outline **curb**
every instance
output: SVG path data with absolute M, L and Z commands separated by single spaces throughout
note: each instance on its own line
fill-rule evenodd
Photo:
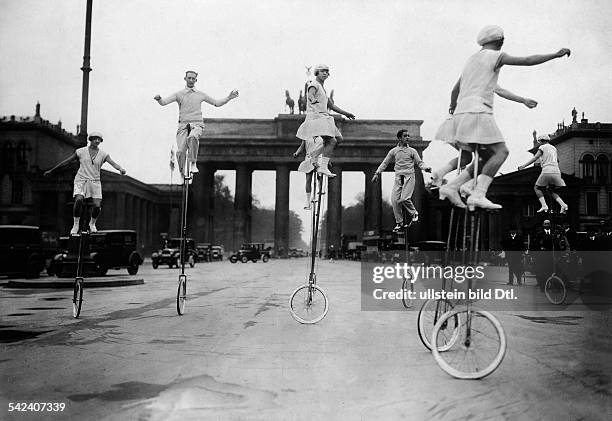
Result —
M 68 280 L 43 281 L 31 280 L 10 280 L 3 286 L 7 288 L 48 289 L 72 289 L 74 284 L 74 279 Z M 104 280 L 97 278 L 92 279 L 85 278 L 84 283 L 85 288 L 118 287 L 126 286 L 141 285 L 145 283 L 143 278 L 134 279 L 128 278 L 108 280 Z

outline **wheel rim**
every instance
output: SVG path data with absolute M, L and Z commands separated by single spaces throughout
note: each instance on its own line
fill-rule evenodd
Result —
M 547 298 L 552 304 L 559 305 L 565 301 L 567 294 L 566 288 L 564 283 L 560 277 L 553 275 L 547 279 L 545 286 L 545 294 Z
M 179 278 L 179 282 L 177 292 L 177 313 L 180 315 L 184 314 L 186 303 L 187 298 L 186 287 L 186 278 L 183 274 Z
M 447 300 L 427 300 L 422 305 L 417 318 L 417 328 L 419 336 L 423 344 L 428 350 L 432 350 L 431 341 L 432 333 L 435 325 L 440 318 L 448 311 L 452 310 L 453 306 L 451 302 Z M 459 315 L 450 319 L 441 327 L 442 334 L 438 338 L 438 350 L 442 352 L 450 348 L 458 337 L 459 333 Z
M 72 302 L 73 306 L 73 317 L 78 318 L 80 314 L 82 306 L 83 288 L 83 280 L 78 278 L 75 282 L 73 290 L 73 298 Z
M 290 311 L 295 320 L 303 324 L 315 324 L 324 318 L 328 311 L 328 301 L 327 296 L 323 289 L 315 285 L 304 285 L 297 288 L 292 294 L 289 301 L 289 305 Z
M 492 373 L 501 363 L 504 357 L 507 345 L 505 333 L 499 321 L 489 312 L 477 310 L 472 310 L 471 329 L 471 338 L 467 339 L 467 310 L 447 312 L 435 326 L 432 335 L 433 341 L 440 332 L 440 326 L 450 318 L 458 314 L 460 322 L 460 332 L 459 337 L 454 343 L 452 347 L 444 352 L 434 348 L 432 352 L 436 361 L 442 369 L 452 376 L 461 379 L 480 379 Z

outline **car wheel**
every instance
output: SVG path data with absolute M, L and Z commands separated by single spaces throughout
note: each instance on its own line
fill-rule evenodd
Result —
M 231 256 L 230 259 L 229 259 L 231 263 L 237 263 L 237 259 L 236 256 Z
M 152 263 L 153 268 L 156 269 L 157 269 L 159 265 L 158 266 L 158 262 L 154 260 Z
M 266 255 L 265 254 L 262 258 L 262 262 L 267 263 L 269 259 L 270 258 Z
M 135 264 L 128 267 L 127 270 L 130 275 L 135 275 L 137 274 L 139 269 L 139 265 Z
M 191 268 L 193 268 L 195 265 L 195 260 L 193 256 L 194 255 L 190 256 L 188 261 Z
M 252 262 L 255 263 L 259 260 L 257 259 L 252 259 Z
M 245 256 L 244 255 L 241 259 L 242 264 L 243 263 L 247 263 L 249 259 Z

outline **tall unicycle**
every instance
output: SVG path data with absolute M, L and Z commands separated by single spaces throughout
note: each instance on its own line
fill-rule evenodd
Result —
M 441 349 L 437 346 L 431 346 L 432 353 L 440 368 L 452 376 L 461 379 L 480 379 L 494 372 L 501 363 L 505 355 L 507 344 L 504 329 L 496 317 L 487 311 L 473 309 L 471 300 L 467 300 L 466 308 L 459 309 L 455 308 L 443 314 L 434 326 L 431 336 L 430 343 L 439 345 L 447 340 L 448 332 L 448 325 L 459 322 L 455 338 Z M 470 209 L 470 216 L 464 221 L 465 225 L 469 221 L 469 228 L 463 232 L 470 232 L 469 255 L 470 264 L 474 265 L 478 262 L 479 252 L 481 209 Z M 474 175 L 478 174 L 478 151 L 476 148 L 474 160 Z M 472 278 L 468 282 L 468 290 L 472 290 Z
M 78 235 L 79 239 L 78 252 L 77 258 L 76 273 L 73 288 L 72 306 L 73 308 L 73 318 L 78 318 L 81 312 L 83 299 L 83 293 L 84 279 L 82 275 L 82 266 L 83 254 L 86 247 L 86 242 L 89 235 L 89 231 L 81 231 Z
M 187 259 L 187 245 L 186 241 L 187 231 L 187 219 L 189 192 L 189 185 L 193 177 L 193 175 L 190 170 L 189 154 L 188 150 L 185 154 L 184 171 L 185 175 L 184 175 L 182 195 L 181 231 L 181 238 L 179 251 L 180 267 L 180 272 L 178 280 L 177 295 L 176 302 L 178 315 L 184 315 L 187 297 L 187 277 L 185 273 L 185 263 Z
M 309 276 L 307 284 L 299 286 L 291 295 L 289 302 L 290 312 L 294 319 L 300 323 L 305 324 L 315 324 L 324 318 L 328 311 L 328 299 L 326 294 L 323 289 L 316 284 L 316 262 L 318 255 L 318 245 L 320 215 L 322 198 L 324 194 L 324 176 L 316 173 L 316 178 L 314 182 L 313 201 L 314 206 L 311 205 L 312 218 L 311 243 L 311 255 Z
M 404 307 L 408 309 L 412 307 L 412 295 L 414 292 L 414 284 L 413 280 L 411 276 L 404 276 L 402 284 L 402 302 Z M 403 230 L 404 242 L 404 261 L 410 266 L 409 252 L 408 231 L 413 222 L 411 217 L 409 222 L 404 224 Z M 407 211 L 403 208 L 403 220 L 407 221 L 410 216 Z

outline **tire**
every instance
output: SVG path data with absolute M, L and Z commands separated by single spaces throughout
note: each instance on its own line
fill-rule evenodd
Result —
M 187 295 L 186 288 L 186 281 L 187 279 L 185 275 L 180 275 L 179 280 L 177 292 L 177 311 L 178 315 L 183 315 L 185 311 L 186 300 L 187 298 L 186 293 Z
M 546 296 L 550 303 L 557 305 L 563 304 L 567 296 L 567 290 L 565 284 L 561 278 L 554 274 L 546 280 L 545 287 L 544 291 Z
M 315 324 L 324 318 L 328 311 L 328 299 L 324 291 L 319 286 L 312 284 L 311 286 L 307 285 L 303 285 L 297 288 L 292 294 L 289 301 L 289 306 L 291 314 L 296 321 L 303 324 Z M 309 299 L 309 288 L 311 292 Z
M 127 270 L 129 275 L 135 275 L 138 273 L 139 269 L 139 265 L 135 264 L 132 265 L 127 268 Z
M 402 291 L 403 293 L 402 298 L 402 302 L 405 308 L 409 308 L 412 307 L 412 299 L 408 296 L 406 295 L 406 291 L 414 292 L 414 285 L 408 278 L 404 278 L 402 286 Z
M 267 263 L 269 260 L 269 256 L 267 255 L 263 255 L 262 257 L 262 261 L 263 263 Z
M 505 333 L 499 321 L 489 312 L 478 310 L 471 310 L 471 337 L 467 339 L 468 310 L 458 310 L 449 311 L 441 317 L 434 327 L 431 341 L 436 342 L 440 340 L 439 335 L 443 334 L 441 327 L 456 317 L 460 320 L 459 335 L 450 348 L 442 352 L 436 348 L 432 349 L 433 356 L 440 368 L 455 378 L 471 380 L 480 379 L 492 373 L 501 363 L 505 355 L 507 345 Z
M 152 265 L 153 269 L 157 269 L 159 265 L 157 261 L 153 260 L 152 263 Z
M 241 258 L 241 262 L 244 263 L 246 263 L 250 260 L 246 257 L 248 256 L 244 256 Z
M 75 279 L 73 290 L 73 297 L 72 301 L 73 307 L 73 318 L 78 318 L 80 314 L 82 306 L 83 294 L 83 278 L 79 277 Z
M 428 350 L 432 349 L 430 340 L 435 325 L 441 318 L 443 314 L 453 309 L 453 304 L 447 300 L 435 300 L 431 299 L 425 301 L 419 311 L 417 319 L 417 330 L 422 343 Z M 455 316 L 440 328 L 442 333 L 439 335 L 438 350 L 444 351 L 450 348 L 454 343 L 458 337 L 459 333 L 459 317 Z
M 188 262 L 190 267 L 193 268 L 195 265 L 195 260 L 193 255 L 191 255 L 190 257 L 189 255 Z
M 230 262 L 234 264 L 235 263 L 237 263 L 237 259 L 236 256 L 231 256 L 229 260 L 230 260 Z

